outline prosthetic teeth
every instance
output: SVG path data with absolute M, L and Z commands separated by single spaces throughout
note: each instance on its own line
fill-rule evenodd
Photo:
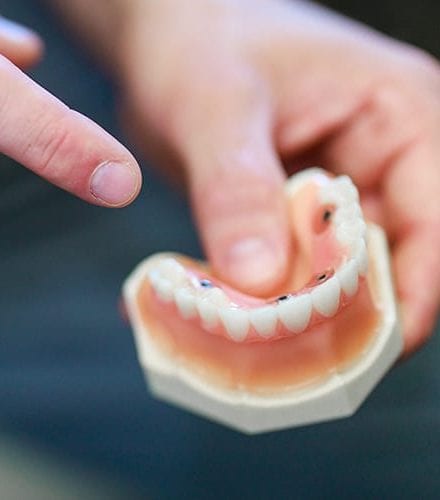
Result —
M 269 338 L 275 334 L 276 325 L 278 320 L 278 316 L 277 309 L 273 306 L 266 306 L 251 310 L 249 314 L 251 324 L 259 335 L 265 338 Z
M 181 315 L 185 319 L 189 319 L 193 318 L 197 316 L 197 312 L 196 299 L 192 291 L 188 288 L 178 288 L 175 292 L 175 296 L 174 296 L 177 307 Z
M 201 295 L 197 299 L 197 308 L 204 326 L 209 330 L 215 328 L 219 321 L 219 316 L 220 308 L 230 305 L 230 302 L 224 292 L 219 288 L 215 287 L 202 291 Z
M 358 260 L 359 271 L 361 275 L 365 275 L 367 270 L 368 261 L 366 249 L 367 228 L 359 201 L 359 196 L 356 188 L 348 176 L 342 176 L 325 183 L 320 187 L 319 196 L 321 203 L 335 206 L 335 211 L 332 218 L 335 230 L 335 235 L 338 242 L 349 250 L 349 257 Z
M 249 330 L 249 314 L 247 310 L 236 308 L 222 308 L 220 311 L 220 316 L 226 330 L 228 334 L 233 340 L 238 341 L 242 341 L 246 337 Z
M 346 252 L 341 265 L 330 274 L 326 272 L 317 276 L 315 283 L 300 294 L 282 296 L 276 303 L 264 304 L 260 307 L 239 306 L 231 301 L 223 290 L 207 279 L 200 279 L 171 257 L 161 258 L 148 274 L 150 283 L 158 298 L 165 303 L 174 303 L 182 319 L 199 321 L 204 330 L 218 333 L 219 328 L 231 339 L 237 342 L 243 342 L 251 334 L 262 339 L 268 339 L 276 335 L 281 326 L 293 335 L 305 331 L 314 317 L 330 318 L 338 312 L 341 306 L 343 296 L 350 298 L 357 293 L 359 286 L 359 276 L 365 276 L 367 271 L 368 257 L 366 243 L 366 225 L 364 221 L 357 191 L 350 179 L 345 176 L 334 178 L 322 175 L 316 170 L 319 203 L 323 206 L 323 222 L 333 224 L 333 231 L 337 241 Z M 305 176 L 299 178 L 299 184 L 309 182 Z M 293 192 L 298 189 L 298 185 L 292 187 Z
M 329 317 L 333 316 L 338 309 L 340 296 L 340 285 L 337 277 L 335 276 L 327 281 L 316 287 L 311 293 L 312 304 L 315 310 L 319 312 L 322 316 Z
M 283 302 L 277 306 L 277 312 L 281 321 L 287 329 L 294 333 L 299 333 L 306 329 L 311 317 L 312 307 L 312 302 L 310 294 L 306 294 L 295 297 L 293 297 Z
M 341 287 L 343 291 L 348 297 L 352 297 L 356 293 L 358 289 L 358 265 L 357 260 L 351 259 L 339 270 L 337 271 L 336 275 L 340 283 Z

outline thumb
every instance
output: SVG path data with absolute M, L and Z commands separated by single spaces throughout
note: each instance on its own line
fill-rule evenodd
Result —
M 216 99 L 216 110 L 209 122 L 209 127 L 202 121 L 203 126 L 186 134 L 189 143 L 186 159 L 192 205 L 204 248 L 215 273 L 230 284 L 248 293 L 260 294 L 269 293 L 284 278 L 288 266 L 289 246 L 288 221 L 283 186 L 285 176 L 271 141 L 271 127 L 269 114 L 264 105 L 264 99 L 249 100 L 249 92 L 245 98 L 239 93 L 224 100 Z

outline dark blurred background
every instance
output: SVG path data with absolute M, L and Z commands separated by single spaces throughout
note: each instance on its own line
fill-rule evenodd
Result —
M 439 498 L 440 478 L 440 335 L 436 335 L 426 348 L 391 372 L 354 417 L 346 420 L 255 437 L 244 436 L 153 400 L 146 392 L 129 328 L 121 321 L 116 306 L 122 280 L 138 261 L 150 253 L 165 249 L 199 255 L 200 251 L 186 204 L 146 168 L 144 192 L 133 206 L 118 212 L 89 206 L 49 185 L 6 158 L 0 157 L 0 267 L 3 285 L 0 300 L 0 498 L 150 498 L 154 499 L 379 498 Z M 45 60 L 31 73 L 34 78 L 69 105 L 92 118 L 116 136 L 121 137 L 114 109 L 114 94 L 110 84 L 66 36 L 63 29 L 40 2 L 30 0 L 0 1 L 0 13 L 34 28 L 44 36 L 47 46 Z M 423 2 L 393 1 L 370 2 L 348 1 L 325 3 L 390 34 L 440 55 L 438 28 L 440 4 L 432 0 Z

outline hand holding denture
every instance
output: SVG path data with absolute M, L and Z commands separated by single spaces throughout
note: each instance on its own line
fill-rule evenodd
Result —
M 208 265 L 177 254 L 158 254 L 149 258 L 134 271 L 124 286 L 124 294 L 130 318 L 135 330 L 140 360 L 146 372 L 151 389 L 157 396 L 247 432 L 259 432 L 319 421 L 352 414 L 400 353 L 403 343 L 400 331 L 389 266 L 385 237 L 378 227 L 366 224 L 359 203 L 357 190 L 347 176 L 332 177 L 323 170 L 314 168 L 295 175 L 286 183 L 285 195 L 291 230 L 291 236 L 297 250 L 295 258 L 275 296 L 257 296 L 245 294 L 221 281 L 213 274 Z
M 125 33 L 123 62 L 124 102 L 132 111 L 127 122 L 141 149 L 174 178 L 185 177 L 203 245 L 216 277 L 247 294 L 270 294 L 278 288 L 300 252 L 292 243 L 282 189 L 287 174 L 306 166 L 320 165 L 336 174 L 348 174 L 359 189 L 361 204 L 368 218 L 385 227 L 391 245 L 394 275 L 403 318 L 405 354 L 418 348 L 431 333 L 440 300 L 440 170 L 438 166 L 440 155 L 440 71 L 437 62 L 419 50 L 390 39 L 366 27 L 311 4 L 301 2 L 265 1 L 194 0 L 190 11 L 176 0 L 141 2 Z M 210 42 L 206 43 L 208 25 Z

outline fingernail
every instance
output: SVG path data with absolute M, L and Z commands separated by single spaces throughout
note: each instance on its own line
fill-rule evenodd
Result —
M 237 243 L 230 249 L 227 262 L 229 274 L 235 282 L 239 284 L 244 288 L 262 286 L 280 278 L 286 264 L 286 258 L 279 247 L 270 240 L 256 237 L 252 237 L 241 241 Z
M 0 34 L 5 37 L 10 41 L 19 44 L 27 42 L 30 39 L 39 39 L 35 32 L 19 24 L 4 18 L 0 16 Z
M 91 179 L 90 189 L 93 196 L 106 204 L 113 206 L 122 206 L 133 200 L 140 188 L 140 174 L 135 169 L 127 164 L 112 162 L 106 162 L 99 166 L 94 172 Z

